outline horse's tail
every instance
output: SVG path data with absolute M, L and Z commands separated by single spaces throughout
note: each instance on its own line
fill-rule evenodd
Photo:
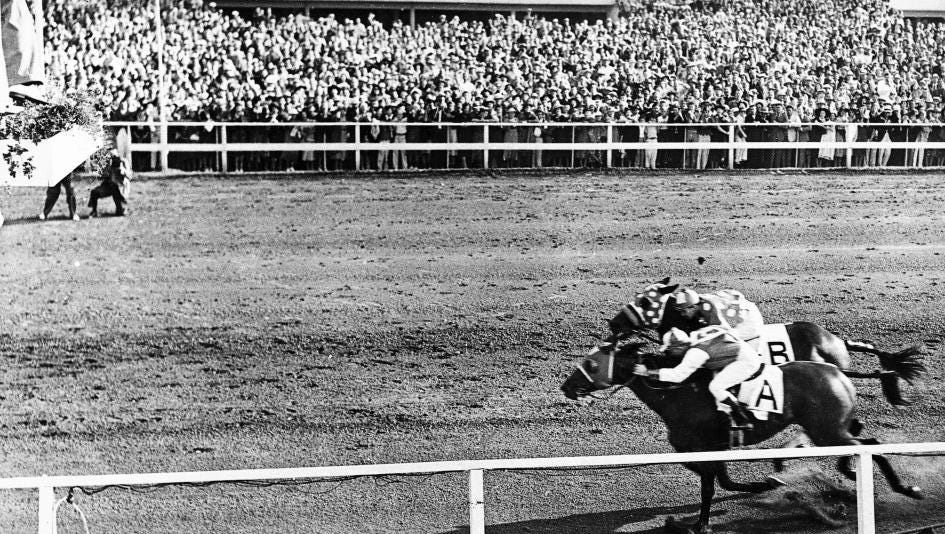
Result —
M 869 343 L 848 340 L 844 340 L 847 350 L 853 352 L 860 352 L 873 354 L 879 357 L 881 366 L 884 370 L 893 372 L 898 376 L 910 383 L 924 375 L 927 370 L 920 357 L 922 353 L 921 346 L 912 346 L 898 352 L 892 353 L 881 350 Z

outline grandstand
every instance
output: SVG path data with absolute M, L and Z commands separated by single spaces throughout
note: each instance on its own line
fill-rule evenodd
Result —
M 636 124 L 617 129 L 614 139 L 639 140 L 645 123 L 740 124 L 735 141 L 840 141 L 945 142 L 945 23 L 908 18 L 882 0 L 793 1 L 703 0 L 687 4 L 621 2 L 617 17 L 598 19 L 517 10 L 537 3 L 478 0 L 474 2 L 278 2 L 271 12 L 238 0 L 221 3 L 174 0 L 161 4 L 167 45 L 158 50 L 150 3 L 56 2 L 48 3 L 49 78 L 63 87 L 104 89 L 103 104 L 111 121 L 169 120 L 207 122 L 320 123 L 313 133 L 293 128 L 229 129 L 226 142 L 375 142 L 370 128 L 333 128 L 325 123 L 561 123 Z M 480 142 L 488 133 L 490 142 L 585 142 L 603 139 L 600 126 L 567 130 L 503 127 L 491 133 L 478 128 L 447 130 L 405 126 L 405 143 Z M 659 127 L 653 136 L 660 142 L 725 141 L 729 134 L 708 127 Z M 945 163 L 945 151 L 930 145 L 930 151 L 893 150 L 890 164 L 938 166 Z M 222 131 L 198 126 L 173 128 L 166 142 L 223 142 Z M 821 152 L 796 157 L 799 166 L 833 165 L 844 158 L 828 144 Z M 791 155 L 751 152 L 747 166 L 771 166 Z M 667 154 L 658 159 L 657 166 L 685 166 L 691 158 Z M 722 165 L 718 153 L 696 155 L 697 165 Z M 749 126 L 771 122 L 809 125 L 805 128 Z M 163 52 L 167 74 L 158 79 L 156 59 Z M 878 122 L 891 126 L 860 128 L 834 125 Z M 540 5 L 565 10 L 579 5 L 550 1 Z M 587 9 L 612 10 L 614 5 L 581 3 Z M 388 6 L 395 15 L 373 16 L 373 9 Z M 397 134 L 382 130 L 379 139 L 397 142 Z M 413 28 L 398 9 L 413 10 Z M 336 168 L 351 168 L 357 158 L 349 158 Z M 506 157 L 511 167 L 527 158 Z M 142 129 L 139 138 L 155 137 Z M 90 31 L 90 23 L 106 31 Z
M 615 18 L 618 14 L 618 5 L 616 0 L 473 0 L 466 1 L 444 0 L 373 0 L 369 2 L 361 2 L 349 0 L 330 0 L 290 1 L 268 0 L 259 1 L 247 0 L 225 0 L 217 2 L 220 7 L 243 9 L 262 7 L 303 12 L 307 15 L 314 16 L 338 12 L 362 14 L 373 13 L 384 20 L 402 17 L 414 25 L 420 20 L 426 19 L 446 13 L 504 13 L 513 15 L 530 11 L 540 15 L 569 15 L 575 17 L 597 18 L 604 17 Z

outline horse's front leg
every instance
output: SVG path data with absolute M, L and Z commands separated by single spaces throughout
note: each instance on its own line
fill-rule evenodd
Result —
M 716 474 L 712 472 L 701 474 L 701 502 L 699 520 L 695 526 L 698 533 L 710 533 L 709 522 L 712 500 L 715 493 L 715 486 Z
M 694 524 L 679 522 L 671 516 L 667 518 L 666 525 L 666 530 L 673 533 L 682 534 L 710 534 L 711 530 L 708 524 L 711 510 L 711 504 L 715 491 L 715 487 L 716 471 L 712 469 L 696 468 L 690 464 L 686 466 L 695 471 L 699 474 L 701 483 L 701 498 L 700 513 L 698 521 Z

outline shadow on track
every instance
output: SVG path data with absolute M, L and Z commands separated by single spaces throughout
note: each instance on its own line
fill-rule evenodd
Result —
M 660 525 L 643 530 L 632 530 L 637 534 L 662 534 L 666 532 L 663 526 L 666 517 L 681 514 L 677 519 L 694 520 L 699 513 L 700 505 L 696 503 L 687 505 L 639 508 L 635 509 L 581 514 L 545 519 L 539 519 L 501 524 L 487 524 L 486 531 L 490 534 L 601 534 L 623 531 L 630 525 L 657 520 Z M 440 534 L 469 534 L 469 529 L 467 525 Z M 745 499 L 747 495 L 733 495 L 714 500 L 720 502 Z M 760 522 L 753 527 L 744 524 L 745 532 L 763 532 L 759 528 Z M 717 522 L 720 531 L 730 532 L 727 523 Z M 727 512 L 722 510 L 712 512 L 713 517 L 724 516 Z M 810 527 L 812 522 L 807 521 L 805 526 Z

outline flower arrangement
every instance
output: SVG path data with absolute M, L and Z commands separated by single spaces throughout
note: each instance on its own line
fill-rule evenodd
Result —
M 19 113 L 0 117 L 0 139 L 11 140 L 0 152 L 11 176 L 15 176 L 21 173 L 28 178 L 33 174 L 34 166 L 30 153 L 35 144 L 63 132 L 77 127 L 83 129 L 92 136 L 100 139 L 104 137 L 103 116 L 98 95 L 89 92 L 75 91 L 67 94 L 51 87 L 47 92 L 50 100 L 50 104 L 31 104 Z M 88 169 L 94 173 L 100 172 L 108 162 L 108 148 L 104 147 L 96 151 L 89 160 Z

